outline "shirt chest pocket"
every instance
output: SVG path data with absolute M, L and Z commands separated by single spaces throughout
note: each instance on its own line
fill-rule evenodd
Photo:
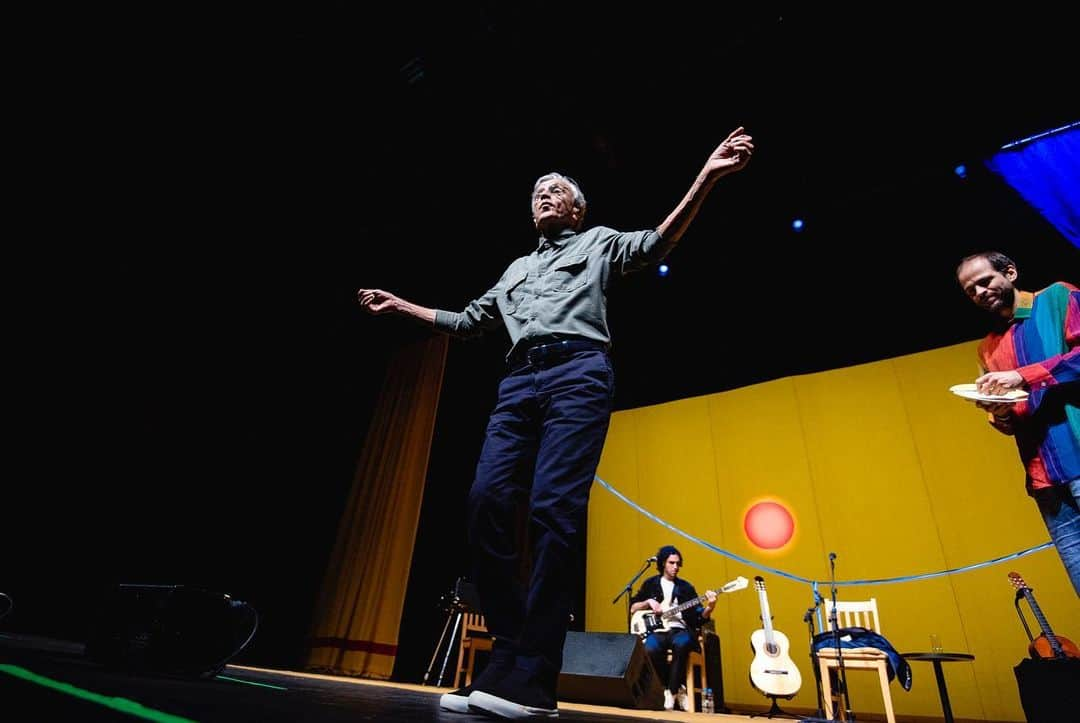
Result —
M 550 274 L 549 287 L 553 293 L 559 294 L 571 292 L 585 285 L 587 280 L 587 256 L 585 254 L 569 256 L 555 263 Z
M 511 313 L 515 312 L 520 305 L 525 295 L 523 282 L 526 280 L 527 276 L 526 272 L 521 272 L 510 279 L 507 283 L 505 290 L 506 309 Z

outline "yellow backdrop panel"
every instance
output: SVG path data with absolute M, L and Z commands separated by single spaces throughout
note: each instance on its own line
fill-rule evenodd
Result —
M 803 687 L 789 705 L 794 709 L 815 709 L 816 692 L 809 654 L 809 630 L 802 617 L 813 601 L 811 585 L 770 572 L 774 570 L 821 582 L 821 595 L 829 596 L 828 552 L 837 552 L 838 600 L 878 598 L 883 633 L 900 652 L 928 650 L 930 634 L 937 634 L 947 650 L 975 654 L 975 662 L 945 664 L 953 712 L 959 719 L 1024 720 L 1013 668 L 1027 653 L 1027 639 L 1016 613 L 1008 571 L 1017 570 L 1030 586 L 1055 633 L 1077 640 L 1080 604 L 1053 549 L 956 574 L 906 582 L 850 585 L 844 582 L 912 576 L 978 564 L 1049 540 L 1035 506 L 1023 489 L 1023 474 L 1012 439 L 993 431 L 973 403 L 947 393 L 949 386 L 975 378 L 975 341 L 885 361 L 773 381 L 727 392 L 615 413 L 598 474 L 618 491 L 681 532 L 765 567 L 761 569 L 725 556 L 647 518 L 597 484 L 589 507 L 587 619 L 590 631 L 626 630 L 626 601 L 611 601 L 662 544 L 676 544 L 684 555 L 683 575 L 701 591 L 740 576 L 763 575 L 774 626 L 791 640 L 790 656 L 802 673 Z M 714 618 L 721 641 L 725 700 L 729 706 L 769 704 L 749 682 L 751 632 L 761 627 L 759 599 L 752 586 L 720 598 Z M 761 549 L 750 542 L 742 525 L 748 509 L 762 500 L 781 503 L 794 515 L 795 529 L 791 542 L 776 550 Z M 941 706 L 931 666 L 912 661 L 913 685 L 910 692 L 893 683 L 892 700 L 899 715 L 941 717 Z M 856 711 L 881 713 L 880 689 L 873 674 L 851 673 L 851 704 Z M 1039 626 L 1021 603 L 1036 634 Z

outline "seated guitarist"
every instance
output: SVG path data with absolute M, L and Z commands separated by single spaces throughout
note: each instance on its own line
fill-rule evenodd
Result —
M 718 598 L 714 591 L 706 591 L 708 602 L 706 606 L 699 605 L 685 610 L 667 622 L 665 626 L 650 633 L 645 640 L 645 648 L 661 678 L 667 673 L 667 686 L 664 692 L 664 710 L 672 710 L 677 702 L 680 709 L 686 711 L 690 708 L 685 685 L 686 668 L 690 651 L 698 649 L 698 630 L 703 621 L 709 618 Z M 692 584 L 678 577 L 683 563 L 681 554 L 675 546 L 665 545 L 657 553 L 656 562 L 659 574 L 645 580 L 631 600 L 630 614 L 643 610 L 649 610 L 658 613 L 699 596 Z M 671 666 L 667 662 L 667 653 L 670 649 L 672 656 Z

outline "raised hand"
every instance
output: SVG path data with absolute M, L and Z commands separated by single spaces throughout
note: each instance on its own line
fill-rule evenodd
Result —
M 754 149 L 752 137 L 744 133 L 744 128 L 740 126 L 730 133 L 724 141 L 715 149 L 706 162 L 705 169 L 708 175 L 717 177 L 740 170 L 747 164 Z

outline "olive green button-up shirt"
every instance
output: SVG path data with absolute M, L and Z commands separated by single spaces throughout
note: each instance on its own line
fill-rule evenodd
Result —
M 512 262 L 497 283 L 481 297 L 469 303 L 462 312 L 436 310 L 435 329 L 459 337 L 471 337 L 504 324 L 511 340 L 510 356 L 516 348 L 528 346 L 538 340 L 580 338 L 611 343 L 607 320 L 607 293 L 612 274 L 622 275 L 660 261 L 673 248 L 655 231 L 620 232 L 606 227 L 595 227 L 584 232 L 564 231 L 558 238 L 541 240 L 535 251 Z

